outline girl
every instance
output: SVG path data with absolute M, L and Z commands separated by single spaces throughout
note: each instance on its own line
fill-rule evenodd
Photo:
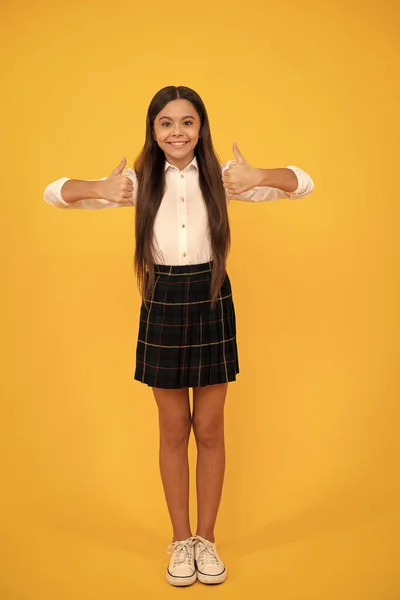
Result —
M 160 471 L 173 531 L 172 542 L 166 551 L 172 555 L 165 575 L 169 583 L 176 586 L 192 585 L 196 579 L 205 584 L 221 583 L 227 578 L 227 570 L 216 549 L 214 531 L 222 490 L 225 466 L 224 427 L 224 406 L 228 385 L 239 372 L 235 316 L 231 284 L 225 267 L 230 245 L 230 232 L 227 208 L 231 198 L 253 202 L 287 198 L 303 198 L 312 192 L 314 185 L 309 175 L 297 167 L 270 169 L 254 168 L 245 161 L 235 142 L 233 149 L 236 158 L 221 167 L 213 146 L 207 112 L 201 97 L 190 88 L 169 86 L 156 93 L 149 106 L 146 122 L 146 137 L 143 149 L 132 169 L 126 169 L 125 157 L 108 177 L 95 181 L 84 181 L 62 178 L 48 185 L 43 198 L 50 204 L 65 209 L 99 209 L 112 207 L 135 206 L 136 243 L 134 265 L 142 300 L 137 345 L 135 379 L 151 387 L 158 407 L 160 435 Z M 189 519 L 189 491 L 188 442 L 192 426 L 198 450 L 196 475 L 198 519 L 196 533 L 192 535 Z M 193 412 L 190 411 L 189 388 L 193 388 Z

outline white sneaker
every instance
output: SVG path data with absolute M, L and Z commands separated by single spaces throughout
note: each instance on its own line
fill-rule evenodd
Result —
M 215 543 L 213 543 L 200 536 L 194 536 L 197 540 L 195 547 L 195 559 L 197 571 L 197 577 L 201 583 L 208 584 L 216 584 L 224 582 L 227 577 L 227 570 L 217 552 Z
M 181 541 L 176 541 L 170 544 L 167 549 L 167 553 L 172 555 L 166 574 L 167 581 L 172 585 L 177 586 L 189 586 L 196 582 L 196 570 L 194 562 L 194 550 L 193 548 L 197 541 L 196 537 L 191 537 Z

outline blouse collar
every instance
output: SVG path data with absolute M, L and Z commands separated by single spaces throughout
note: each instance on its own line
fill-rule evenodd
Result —
M 191 167 L 195 167 L 198 171 L 198 164 L 196 156 L 194 156 L 193 160 L 187 165 L 183 171 L 189 170 Z M 178 168 L 167 161 L 165 161 L 165 171 L 170 167 L 178 171 L 180 170 Z

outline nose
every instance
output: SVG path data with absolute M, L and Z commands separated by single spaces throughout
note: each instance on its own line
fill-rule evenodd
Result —
M 174 129 L 173 134 L 175 136 L 180 136 L 183 134 L 180 131 L 179 125 L 176 125 Z

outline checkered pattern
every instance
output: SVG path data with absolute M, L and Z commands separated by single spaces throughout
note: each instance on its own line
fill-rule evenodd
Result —
M 148 302 L 148 310 L 142 305 L 140 311 L 140 318 L 134 379 L 153 387 L 170 388 L 197 387 L 226 382 L 235 380 L 239 370 L 236 336 L 235 312 L 230 281 L 227 275 L 220 291 L 215 310 L 211 311 L 210 290 L 212 262 L 203 264 L 180 266 L 155 265 L 156 284 L 153 296 Z

